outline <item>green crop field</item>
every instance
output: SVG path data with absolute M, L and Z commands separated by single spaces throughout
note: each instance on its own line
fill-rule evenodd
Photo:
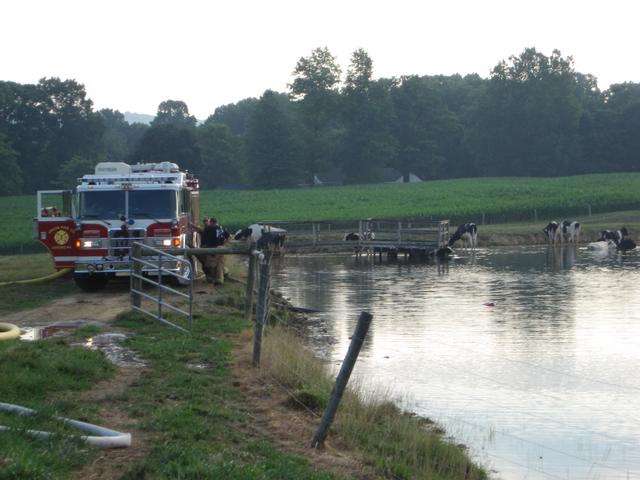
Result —
M 592 213 L 640 209 L 640 173 L 605 174 L 552 178 L 480 178 L 437 181 L 414 184 L 393 184 L 259 191 L 202 191 L 201 215 L 215 215 L 224 226 L 233 229 L 263 220 L 355 220 L 365 218 L 418 218 L 449 219 L 455 222 L 470 221 L 492 223 L 538 220 L 586 217 L 590 209 Z M 35 196 L 0 197 L 0 220 L 4 227 L 0 233 L 0 252 L 34 251 L 35 241 L 31 240 L 31 220 L 35 212 Z

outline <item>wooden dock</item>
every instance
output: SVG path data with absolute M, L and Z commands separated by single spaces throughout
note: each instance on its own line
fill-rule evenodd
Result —
M 347 251 L 363 254 L 373 254 L 381 256 L 386 253 L 390 259 L 402 255 L 418 258 L 432 256 L 439 248 L 446 247 L 449 239 L 449 220 L 437 221 L 421 220 L 379 219 L 370 218 L 358 221 L 263 221 L 258 223 L 284 229 L 288 232 L 284 250 L 298 252 Z M 347 241 L 343 238 L 349 233 L 357 233 L 360 238 L 356 241 Z M 370 240 L 366 232 L 372 233 Z

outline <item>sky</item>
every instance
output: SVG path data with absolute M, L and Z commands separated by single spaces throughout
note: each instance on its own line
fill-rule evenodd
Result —
M 554 48 L 574 59 L 576 71 L 596 76 L 601 90 L 613 83 L 640 82 L 640 64 L 637 60 L 638 35 L 636 26 L 640 5 L 636 0 L 560 0 L 512 1 L 492 0 L 414 1 L 306 0 L 227 0 L 151 0 L 5 0 L 0 7 L 0 80 L 35 84 L 41 77 L 58 77 L 82 82 L 96 109 L 106 108 L 154 115 L 160 102 L 168 99 L 184 101 L 197 119 L 205 120 L 219 106 L 262 95 L 265 90 L 287 91 L 297 61 L 319 47 L 328 47 L 346 73 L 352 52 L 363 47 L 373 60 L 375 78 L 408 75 L 464 74 L 475 73 L 486 78 L 497 63 L 532 47 L 549 56 Z

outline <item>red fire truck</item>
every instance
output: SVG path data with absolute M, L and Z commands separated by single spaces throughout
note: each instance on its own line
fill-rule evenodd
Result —
M 133 242 L 140 242 L 160 249 L 197 246 L 197 235 L 192 226 L 199 221 L 199 181 L 190 174 L 181 171 L 177 165 L 169 162 L 131 165 L 118 162 L 103 162 L 96 165 L 94 174 L 84 174 L 75 190 L 39 191 L 37 195 L 38 216 L 34 219 L 37 238 L 52 254 L 56 269 L 73 268 L 75 282 L 84 290 L 97 290 L 104 287 L 112 276 L 129 276 L 130 268 L 129 256 Z M 188 269 L 167 263 L 165 268 L 175 271 L 187 279 L 190 272 L 180 270 Z

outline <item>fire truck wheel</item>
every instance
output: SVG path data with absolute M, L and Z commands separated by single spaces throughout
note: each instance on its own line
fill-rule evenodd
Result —
M 106 275 L 102 275 L 76 274 L 74 276 L 74 280 L 77 286 L 84 291 L 89 292 L 94 292 L 100 290 L 104 288 L 108 282 L 108 278 Z
M 191 267 L 187 264 L 182 264 L 183 266 L 180 270 L 179 275 L 180 273 L 181 277 L 174 277 L 176 280 L 178 285 L 189 285 L 189 278 L 191 271 Z

